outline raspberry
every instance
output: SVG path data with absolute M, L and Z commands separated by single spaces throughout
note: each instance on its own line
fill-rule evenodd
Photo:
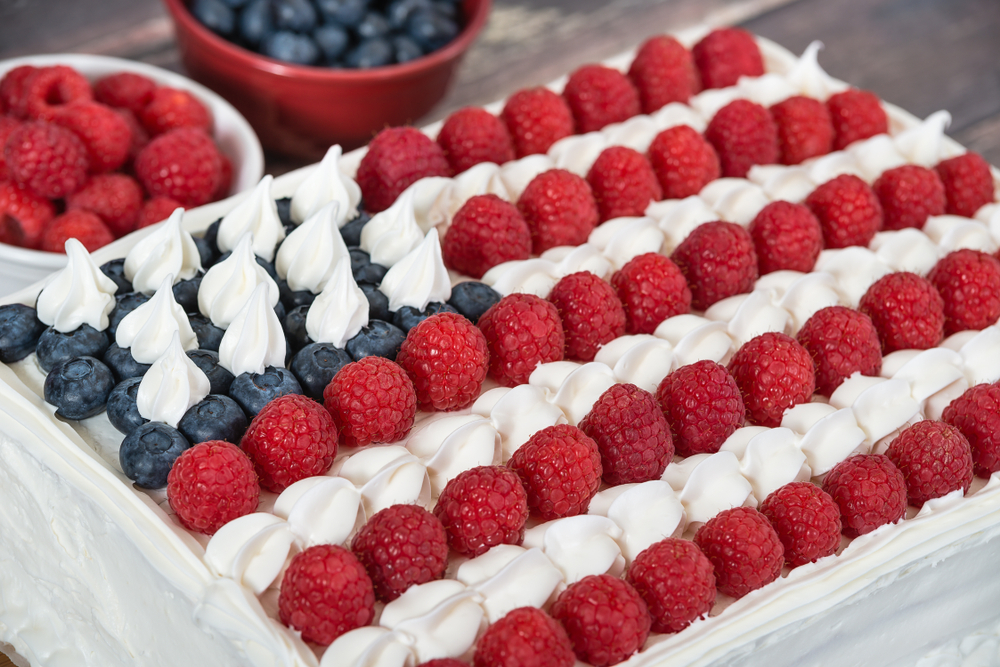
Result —
M 792 482 L 781 487 L 769 495 L 760 506 L 760 511 L 774 528 L 783 546 L 785 562 L 793 568 L 819 559 L 834 554 L 840 544 L 841 522 L 840 509 L 829 494 L 810 482 Z
M 484 109 L 476 107 L 467 107 L 452 113 L 445 121 L 437 137 L 437 142 L 441 147 L 452 169 L 457 174 L 481 162 L 491 162 L 499 165 L 514 159 L 513 141 L 505 124 L 498 118 Z
M 95 82 L 93 88 L 94 98 L 99 102 L 115 108 L 124 108 L 138 115 L 150 101 L 157 86 L 155 82 L 144 76 L 130 72 L 120 72 L 102 78 Z
M 780 538 L 765 516 L 756 510 L 746 507 L 739 507 L 723 511 L 707 521 L 696 534 L 693 540 L 713 565 L 718 592 L 739 598 L 774 581 L 779 577 L 784 559 L 784 552 Z
M 927 420 L 916 423 L 904 429 L 891 443 L 886 454 L 896 467 L 900 469 L 906 481 L 908 503 L 919 508 L 928 500 L 940 497 L 959 489 L 964 493 L 968 491 L 973 478 L 973 456 L 969 441 L 956 427 L 944 422 Z
M 588 576 L 571 585 L 559 595 L 552 607 L 552 616 L 562 623 L 578 658 L 596 667 L 603 667 L 621 662 L 642 648 L 649 633 L 651 621 L 647 606 L 640 594 L 627 582 L 606 574 Z
M 907 503 L 906 483 L 903 474 L 887 456 L 879 454 L 853 456 L 837 464 L 827 475 L 822 488 L 830 495 L 840 508 L 843 535 L 854 537 L 872 532 L 882 525 L 895 523 L 904 517 Z
M 931 283 L 915 274 L 906 272 L 889 273 L 871 285 L 860 301 L 859 310 L 870 318 L 878 333 L 883 355 L 902 349 L 928 349 L 936 346 L 944 336 L 944 305 L 941 296 Z
M 449 268 L 477 279 L 493 266 L 508 261 L 529 258 L 531 253 L 531 235 L 528 225 L 516 207 L 493 194 L 473 196 L 466 201 L 455 215 L 445 235 L 441 248 L 444 261 Z
M 641 113 L 641 107 L 638 90 L 626 76 L 617 70 L 601 65 L 592 64 L 582 66 L 571 74 L 563 91 L 563 96 L 572 112 L 577 132 L 582 133 L 597 131 L 610 124 L 624 121 Z
M 929 216 L 942 215 L 945 211 L 945 194 L 943 184 L 935 171 L 914 165 L 904 165 L 899 167 L 885 171 L 873 185 L 873 189 L 879 200 L 883 210 L 884 221 L 883 228 L 887 230 L 898 230 L 911 227 L 922 229 Z
M 708 614 L 714 604 L 716 595 L 716 582 L 712 564 L 693 541 L 670 537 L 649 546 L 636 557 L 627 573 L 626 582 L 632 585 L 646 602 L 652 620 L 651 631 L 659 633 L 671 633 L 680 632 L 694 620 Z
M 115 237 L 120 237 L 134 230 L 143 202 L 143 195 L 141 187 L 134 179 L 124 174 L 100 174 L 93 177 L 78 191 L 67 197 L 66 204 L 69 209 L 80 209 L 89 211 L 98 215 Z
M 132 135 L 127 121 L 119 114 L 110 108 L 95 102 L 84 101 L 61 106 L 51 113 L 50 118 L 51 122 L 66 128 L 78 136 L 86 147 L 92 172 L 99 173 L 116 170 L 125 163 L 132 145 Z
M 233 170 L 232 162 L 224 152 L 218 151 L 220 162 L 220 178 L 215 190 L 211 197 L 211 201 L 217 201 L 228 197 L 232 188 Z
M 697 454 L 717 452 L 728 437 L 743 425 L 746 413 L 743 398 L 735 380 L 724 366 L 710 360 L 702 360 L 676 369 L 662 380 L 657 390 L 656 398 L 671 429 L 676 453 L 685 457 Z
M 167 219 L 176 208 L 183 208 L 182 204 L 168 197 L 160 196 L 156 196 L 146 201 L 143 205 L 137 217 L 136 224 L 136 228 L 140 229 Z
M 660 323 L 667 318 L 688 313 L 691 305 L 691 292 L 681 271 L 670 259 L 658 253 L 645 253 L 632 259 L 611 276 L 611 284 L 623 306 L 626 317 L 626 334 L 652 334 Z
M 300 631 L 303 640 L 326 646 L 347 631 L 370 624 L 374 617 L 374 593 L 372 583 L 361 563 L 349 550 L 333 545 L 318 545 L 306 549 L 293 557 L 282 579 L 278 601 L 280 619 L 283 624 Z
M 548 298 L 556 307 L 562 320 L 566 343 L 565 357 L 591 362 L 602 345 L 624 334 L 625 330 L 625 312 L 613 288 L 594 274 L 586 271 L 581 271 L 564 277 L 555 284 Z
M 413 384 L 403 369 L 393 361 L 377 356 L 370 356 L 346 365 L 340 369 L 324 390 L 324 404 L 337 426 L 339 434 L 339 442 L 350 447 L 364 446 L 374 443 L 387 443 L 399 441 L 407 435 L 412 427 L 416 410 L 416 396 Z
M 752 424 L 774 428 L 779 426 L 784 410 L 809 401 L 815 389 L 815 378 L 813 362 L 809 352 L 793 338 L 782 333 L 768 332 L 755 337 L 741 347 L 732 358 L 728 368 L 741 392 L 746 407 L 747 417 Z
M 537 255 L 553 247 L 564 245 L 576 246 L 585 242 L 599 221 L 599 211 L 590 187 L 584 179 L 566 170 L 554 169 L 539 174 L 526 187 L 517 203 L 518 208 L 528 225 L 532 235 L 532 252 Z
M 417 667 L 468 667 L 468 664 L 458 659 L 452 658 L 437 658 L 419 664 Z
M 387 209 L 406 188 L 419 179 L 431 176 L 451 176 L 451 169 L 440 146 L 417 129 L 410 127 L 390 127 L 379 132 L 369 144 L 367 152 L 360 162 L 356 179 L 362 191 L 366 206 L 372 214 Z
M 38 68 L 30 65 L 22 65 L 9 70 L 0 81 L 0 107 L 5 109 L 16 118 L 25 118 L 26 97 L 25 97 L 27 81 L 37 72 Z
M 526 520 L 528 516 L 527 496 L 519 477 L 513 470 L 503 466 L 483 466 L 464 471 L 449 481 L 438 499 L 434 512 L 447 531 L 449 546 L 458 554 L 470 557 L 479 556 L 498 544 L 520 545 L 523 540 Z
M 142 124 L 151 135 L 156 136 L 176 129 L 187 128 L 201 130 L 207 134 L 211 133 L 213 121 L 210 111 L 200 100 L 188 91 L 166 87 L 161 87 L 154 90 L 148 102 L 140 110 L 134 111 Z
M 0 181 L 0 242 L 30 248 L 38 248 L 45 228 L 55 215 L 55 209 L 48 200 L 33 193 L 18 184 L 7 181 Z
M 618 217 L 642 217 L 650 202 L 662 199 L 662 190 L 649 162 L 643 155 L 632 149 L 622 146 L 613 146 L 602 151 L 588 173 L 587 179 L 598 207 L 601 222 Z
M 135 161 L 136 177 L 151 196 L 163 196 L 171 198 L 188 208 L 207 203 L 216 189 L 221 175 L 221 162 L 217 148 L 210 137 L 200 130 L 189 128 L 183 128 L 165 133 L 155 138 L 140 152 Z
M 92 252 L 114 241 L 114 235 L 97 215 L 88 211 L 77 209 L 72 209 L 51 220 L 43 232 L 40 242 L 40 249 L 48 252 L 63 253 L 66 240 L 70 238 L 76 238 L 86 247 L 88 251 Z
M 444 312 L 427 318 L 410 330 L 399 351 L 397 362 L 407 373 L 413 382 L 419 408 L 423 410 L 439 410 L 446 411 L 462 409 L 472 404 L 478 396 L 489 367 L 489 357 L 486 340 L 481 331 L 467 319 L 455 313 Z
M 187 529 L 207 535 L 211 535 L 228 522 L 257 510 L 259 499 L 260 489 L 253 465 L 243 451 L 234 445 L 224 441 L 213 440 L 198 444 L 183 452 L 174 463 L 168 475 L 167 494 L 170 505 L 181 524 Z
M 728 104 L 717 112 L 710 122 L 705 132 L 706 139 L 711 142 L 719 156 L 722 174 L 728 177 L 745 178 L 752 165 L 777 163 L 779 156 L 777 128 L 769 112 L 764 107 L 744 99 L 738 99 Z
M 971 446 L 975 475 L 986 479 L 994 472 L 1000 469 L 1000 384 L 982 384 L 971 387 L 947 406 L 942 415 L 942 420 L 958 429 L 965 437 Z
M 746 229 L 734 223 L 715 221 L 697 226 L 676 248 L 671 257 L 685 277 L 692 293 L 692 307 L 696 310 L 704 310 L 724 298 L 751 291 L 758 276 L 757 258 L 752 239 Z
M 770 112 L 777 128 L 780 159 L 781 164 L 796 165 L 809 158 L 828 154 L 833 148 L 834 132 L 830 114 L 826 106 L 818 100 L 802 96 L 793 96 L 770 107 Z
M 849 377 L 856 372 L 866 376 L 878 377 L 882 364 L 881 345 L 874 324 L 868 316 L 858 311 L 841 306 L 831 306 L 819 310 L 811 316 L 797 334 L 797 341 L 811 354 L 815 367 L 817 393 L 828 397 Z
M 391 506 L 376 513 L 356 534 L 351 544 L 351 548 L 370 576 L 378 599 L 387 602 L 395 599 L 412 586 L 443 578 L 448 558 L 448 548 L 445 530 L 441 523 L 432 513 L 416 505 L 399 505 Z
M 988 163 L 977 153 L 969 152 L 960 156 L 940 162 L 935 168 L 944 186 L 946 198 L 946 212 L 950 214 L 971 217 L 984 205 L 993 201 L 994 192 L 992 174 Z
M 938 261 L 927 277 L 943 298 L 945 319 L 944 332 L 946 336 L 965 330 L 980 330 L 996 323 L 1000 313 L 1000 260 L 979 250 L 961 249 L 950 253 Z
M 38 69 L 24 81 L 23 97 L 24 101 L 23 112 L 29 118 L 49 120 L 52 113 L 61 106 L 83 101 L 89 101 L 93 99 L 92 89 L 88 80 L 75 70 L 67 66 L 58 65 Z
M 535 433 L 526 443 L 516 450 L 507 465 L 518 474 L 527 494 L 527 507 L 545 521 L 559 518 L 585 514 L 591 500 L 598 490 L 602 473 L 601 455 L 597 443 L 578 428 L 565 423 L 545 428 Z
M 517 157 L 546 153 L 553 143 L 574 133 L 573 115 L 563 97 L 544 87 L 519 90 L 508 99 L 500 116 L 506 125 L 511 136 Z
M 856 141 L 888 132 L 888 119 L 878 97 L 871 92 L 854 89 L 850 89 L 832 96 L 826 102 L 835 133 L 834 150 L 841 150 Z
M 664 199 L 681 199 L 697 194 L 706 184 L 720 177 L 721 171 L 719 159 L 714 147 L 699 132 L 686 125 L 680 125 L 662 131 L 655 137 L 648 150 L 648 157 L 661 186 Z
M 573 667 L 575 659 L 570 641 L 562 625 L 542 610 L 531 607 L 522 607 L 511 611 L 489 627 L 477 643 L 473 663 L 475 667 Z
M 758 260 L 759 273 L 763 275 L 781 270 L 792 270 L 807 273 L 812 271 L 823 246 L 823 237 L 820 223 L 807 206 L 783 201 L 775 201 L 762 208 L 748 228 Z
M 4 153 L 3 149 L 10 135 L 21 125 L 20 121 L 10 116 L 0 116 L 0 181 L 10 180 L 11 176 L 4 157 Z
M 533 370 L 540 364 L 563 360 L 565 337 L 558 311 L 552 303 L 531 294 L 516 293 L 504 297 L 481 316 L 478 325 L 487 342 L 490 362 L 490 374 L 500 385 L 511 387 L 526 383 Z
M 660 478 L 674 453 L 669 427 L 653 395 L 631 384 L 615 384 L 604 392 L 579 424 L 579 429 L 595 441 L 600 453 L 603 473 L 601 478 L 609 485 L 644 482 Z
M 819 221 L 822 228 L 825 247 L 832 249 L 843 248 L 856 245 L 867 246 L 881 228 L 883 223 L 883 211 L 878 198 L 870 186 L 854 174 L 843 174 L 819 186 L 808 195 L 805 202 Z
M 86 182 L 89 163 L 86 148 L 79 138 L 69 130 L 50 123 L 34 121 L 24 123 L 10 134 L 4 150 L 4 156 L 10 173 L 14 180 L 40 196 L 52 199 L 62 198 L 78 190 Z
M 129 128 L 132 139 L 127 159 L 125 164 L 131 164 L 146 145 L 148 145 L 150 138 L 149 134 L 141 124 L 134 113 L 128 109 L 116 108 L 115 110 L 125 121 Z
M 254 417 L 242 439 L 240 445 L 254 463 L 262 488 L 278 493 L 300 479 L 325 473 L 331 466 L 338 449 L 337 427 L 328 411 L 315 401 L 298 394 L 287 394 L 271 401 Z
M 673 37 L 665 35 L 659 35 L 650 38 L 641 45 L 630 67 L 628 74 L 639 93 L 643 113 L 651 114 L 671 102 L 687 103 L 690 97 L 701 90 L 700 76 L 695 66 L 691 53 Z
M 753 36 L 746 31 L 738 28 L 725 28 L 712 31 L 692 48 L 692 54 L 700 73 L 703 86 L 707 89 L 728 87 L 736 84 L 741 76 L 757 77 L 764 74 L 763 58 Z

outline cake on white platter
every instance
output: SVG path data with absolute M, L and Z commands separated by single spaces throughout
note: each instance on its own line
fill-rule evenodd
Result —
M 589 514 L 531 525 L 521 546 L 503 545 L 471 560 L 453 556 L 445 580 L 418 585 L 380 609 L 375 624 L 344 633 L 328 648 L 310 644 L 279 621 L 277 598 L 283 572 L 296 552 L 318 543 L 344 544 L 374 512 L 400 502 L 432 507 L 449 480 L 470 467 L 504 462 L 538 429 L 561 423 L 578 424 L 608 387 L 627 382 L 652 392 L 671 370 L 704 359 L 726 364 L 742 345 L 767 330 L 794 334 L 821 307 L 838 304 L 855 308 L 872 282 L 893 271 L 927 272 L 948 252 L 967 247 L 995 254 L 1000 243 L 1000 207 L 995 198 L 974 217 L 935 216 L 920 230 L 885 231 L 865 246 L 823 251 L 812 273 L 782 271 L 761 277 L 750 291 L 720 301 L 702 313 L 669 317 L 650 335 L 623 336 L 604 346 L 590 364 L 563 361 L 539 365 L 525 385 L 488 389 L 465 411 L 418 415 L 413 431 L 398 443 L 342 453 L 329 474 L 303 479 L 278 495 L 263 493 L 259 511 L 232 521 L 210 538 L 181 527 L 162 492 L 142 490 L 123 473 L 117 452 L 123 438 L 104 413 L 78 421 L 60 419 L 43 397 L 45 374 L 33 356 L 0 367 L 0 501 L 0 637 L 33 665 L 348 665 L 413 666 L 439 656 L 469 659 L 485 628 L 518 606 L 545 606 L 566 587 L 590 574 L 621 575 L 643 549 L 666 536 L 687 536 L 724 509 L 759 505 L 770 492 L 792 481 L 818 480 L 852 453 L 883 452 L 899 430 L 922 419 L 939 419 L 946 406 L 970 386 L 1000 381 L 1000 327 L 954 333 L 932 350 L 902 350 L 885 355 L 880 377 L 851 376 L 828 398 L 790 408 L 776 427 L 743 426 L 718 451 L 671 462 L 661 479 L 602 490 L 591 500 Z M 993 566 L 1000 554 L 1000 479 L 995 475 L 909 510 L 903 520 L 844 542 L 836 554 L 796 568 L 736 601 L 720 593 L 710 615 L 675 634 L 652 634 L 627 665 L 1000 665 L 1000 579 Z M 419 181 L 365 228 L 360 245 L 390 271 L 380 289 L 393 305 L 446 301 L 456 275 L 447 278 L 438 241 L 465 200 L 487 192 L 515 202 L 535 175 L 559 167 L 584 176 L 605 147 L 624 144 L 644 153 L 657 133 L 683 123 L 702 132 L 714 114 L 735 98 L 770 106 L 794 94 L 824 99 L 847 86 L 821 72 L 813 46 L 800 58 L 760 38 L 766 73 L 594 132 L 565 138 L 544 154 Z M 947 114 L 921 121 L 884 103 L 890 130 L 798 166 L 757 166 L 744 179 L 720 178 L 689 198 L 653 202 L 641 216 L 606 221 L 576 248 L 555 247 L 539 257 L 495 266 L 482 279 L 502 295 L 524 291 L 545 297 L 560 278 L 584 269 L 605 278 L 639 254 L 672 251 L 700 224 L 718 219 L 746 226 L 771 200 L 801 201 L 817 187 L 846 172 L 871 183 L 885 170 L 904 164 L 931 166 L 965 151 L 944 135 Z M 271 198 L 292 197 L 292 215 L 302 224 L 331 200 L 339 201 L 337 216 L 358 206 L 355 177 L 364 149 L 273 180 L 241 196 L 184 213 L 183 218 L 130 236 L 89 256 L 80 252 L 67 271 L 54 315 L 92 310 L 100 282 L 89 265 L 130 256 L 151 294 L 189 268 L 183 247 L 224 214 L 229 221 L 218 232 L 219 250 L 232 250 L 230 274 L 203 280 L 198 298 L 219 328 L 249 328 L 246 308 L 231 308 L 231 300 L 266 302 L 269 290 L 231 278 L 254 273 L 252 255 L 270 256 L 286 231 L 265 213 Z M 317 294 L 346 248 L 338 238 L 298 239 L 281 277 Z M 252 356 L 284 364 L 284 343 L 261 333 L 263 350 L 237 346 L 226 364 L 235 368 Z M 358 304 L 322 334 L 330 340 L 346 340 L 361 327 Z M 132 346 L 156 348 L 155 359 L 184 338 L 146 336 Z M 43 285 L 36 285 L 6 301 L 34 305 Z M 326 300 L 342 313 L 350 293 Z M 627 70 L 631 53 L 608 64 Z M 679 37 L 689 48 L 704 32 Z

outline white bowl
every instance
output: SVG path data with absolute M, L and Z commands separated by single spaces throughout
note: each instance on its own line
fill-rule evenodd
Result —
M 60 64 L 72 67 L 92 81 L 114 73 L 126 71 L 145 76 L 160 85 L 186 90 L 198 97 L 209 109 L 214 119 L 214 138 L 221 149 L 233 163 L 233 178 L 230 195 L 253 187 L 262 177 L 264 169 L 263 151 L 257 136 L 245 118 L 224 99 L 203 86 L 181 75 L 145 63 L 104 56 L 80 54 L 50 54 L 24 57 L 0 61 L 0 78 L 10 70 L 21 65 L 48 66 Z M 66 258 L 64 254 L 32 250 L 0 243 L 0 295 L 6 295 L 36 282 L 65 265 Z

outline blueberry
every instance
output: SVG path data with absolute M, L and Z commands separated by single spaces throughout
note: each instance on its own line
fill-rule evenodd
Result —
M 313 37 L 327 62 L 334 62 L 343 54 L 347 47 L 350 39 L 348 32 L 342 26 L 335 24 L 328 24 L 317 28 L 313 33 Z
M 386 17 L 390 26 L 394 30 L 399 30 L 404 28 L 409 17 L 412 12 L 417 9 L 431 9 L 433 5 L 431 0 L 395 0 L 388 5 L 386 12 Z
M 369 11 L 362 21 L 355 29 L 356 34 L 363 40 L 379 37 L 385 37 L 390 31 L 390 27 L 388 22 L 382 14 L 374 11 Z
M 466 281 L 453 287 L 451 297 L 448 302 L 455 310 L 475 324 L 485 311 L 501 299 L 501 295 L 484 283 L 473 281 Z
M 37 313 L 35 309 L 22 304 L 0 305 L 0 360 L 4 363 L 10 363 L 21 360 L 35 350 L 40 336 L 45 331 L 46 327 L 37 317 Z
M 317 15 L 314 6 L 307 0 L 272 0 L 272 13 L 275 27 L 280 31 L 309 32 L 315 28 L 317 21 Z
M 317 295 L 307 290 L 292 291 L 285 280 L 279 280 L 277 283 L 279 288 L 280 300 L 288 311 L 303 305 L 310 305 L 315 299 Z
M 220 0 L 230 7 L 234 9 L 238 9 L 244 6 L 247 2 L 247 0 Z
M 368 325 L 361 330 L 358 334 L 347 342 L 346 347 L 347 352 L 356 361 L 368 356 L 380 356 L 395 361 L 406 335 L 401 329 L 386 321 L 371 319 Z
M 362 21 L 368 10 L 368 0 L 316 0 L 316 4 L 328 22 L 335 22 L 347 27 L 355 27 Z
M 397 35 L 392 38 L 392 43 L 395 55 L 395 59 L 397 63 L 405 63 L 414 60 L 423 56 L 424 52 L 421 46 L 412 39 L 404 35 Z
M 289 394 L 303 394 L 302 389 L 298 381 L 288 369 L 268 366 L 263 373 L 242 373 L 236 377 L 230 388 L 229 396 L 235 400 L 249 417 L 253 417 L 270 401 L 281 396 Z
M 227 36 L 233 32 L 235 24 L 235 14 L 232 8 L 221 0 L 195 0 L 191 8 L 192 13 L 201 23 L 214 32 Z
M 140 487 L 151 489 L 166 487 L 168 475 L 174 462 L 190 445 L 189 441 L 176 429 L 162 422 L 148 422 L 138 427 L 123 439 L 119 452 L 119 461 L 124 474 Z
M 59 364 L 74 358 L 85 356 L 101 358 L 109 346 L 108 334 L 103 331 L 98 331 L 89 325 L 83 324 L 74 331 L 67 333 L 62 333 L 51 327 L 45 330 L 40 336 L 35 350 L 39 364 L 44 371 L 51 371 Z
M 203 316 L 195 314 L 188 315 L 190 324 L 197 337 L 200 349 L 214 351 L 218 351 L 222 338 L 224 334 L 224 330 L 216 326 L 209 320 Z
M 241 12 L 239 23 L 239 35 L 247 42 L 252 45 L 259 45 L 274 29 L 271 19 L 270 0 L 252 0 Z M 214 244 L 215 238 L 214 234 L 210 237 L 208 231 L 205 236 Z M 213 230 L 210 226 L 209 231 Z
M 206 269 L 214 264 L 217 256 L 217 254 L 212 243 L 202 237 L 192 237 L 199 252 L 202 267 Z
M 128 435 L 140 426 L 148 421 L 139 414 L 137 406 L 137 394 L 139 385 L 141 381 L 141 377 L 134 377 L 122 381 L 112 389 L 107 401 L 107 416 L 112 425 L 123 434 Z
M 110 393 L 115 383 L 110 369 L 96 358 L 89 356 L 80 356 L 68 360 L 53 367 L 44 381 L 44 397 L 47 402 L 57 407 L 56 414 L 67 419 L 82 420 L 100 413 L 104 410 Z
M 139 292 L 130 292 L 124 294 L 116 295 L 116 305 L 109 315 L 108 335 L 112 338 L 116 336 L 118 326 L 122 319 L 138 307 L 149 300 L 149 297 Z
M 394 54 L 392 47 L 387 40 L 381 37 L 374 37 L 363 41 L 345 56 L 345 64 L 349 67 L 364 69 L 384 66 L 392 63 Z
M 188 350 L 186 353 L 193 363 L 201 369 L 210 381 L 210 394 L 227 394 L 234 379 L 234 375 L 227 369 L 221 366 L 218 353 L 214 351 L 203 349 Z
M 221 224 L 222 218 L 220 218 L 209 225 L 206 229 L 203 236 L 203 240 L 209 244 L 216 256 L 221 255 L 221 252 L 218 247 L 217 242 L 218 231 Z M 260 0 L 255 0 L 253 4 L 257 4 Z M 266 4 L 268 0 L 262 0 Z M 216 263 L 220 260 L 216 259 Z
M 369 319 L 375 319 L 389 321 L 392 317 L 389 307 L 388 297 L 377 289 L 375 285 L 368 283 L 360 283 L 359 287 L 368 299 L 369 303 Z
M 350 248 L 351 266 L 353 275 L 357 283 L 366 283 L 379 284 L 388 270 L 387 268 L 379 264 L 372 263 L 369 254 L 359 248 Z
M 119 347 L 116 342 L 112 342 L 103 356 L 103 361 L 112 371 L 115 377 L 116 381 L 120 382 L 126 379 L 133 378 L 141 378 L 149 369 L 151 365 L 138 362 L 132 356 L 130 349 Z
M 108 277 L 115 282 L 118 287 L 117 294 L 122 294 L 132 292 L 133 288 L 131 282 L 125 277 L 124 270 L 124 257 L 107 262 L 100 266 L 100 270 Z
M 211 440 L 223 440 L 234 444 L 238 444 L 248 426 L 246 415 L 234 400 L 224 395 L 211 394 L 189 409 L 178 423 L 178 430 L 192 443 L 199 443 Z
M 319 49 L 310 37 L 287 31 L 279 31 L 266 38 L 262 46 L 262 53 L 268 57 L 298 65 L 312 65 L 319 59 Z
M 345 350 L 337 348 L 330 343 L 313 343 L 306 346 L 296 354 L 291 363 L 290 368 L 298 379 L 306 395 L 318 401 L 323 402 L 323 391 L 338 371 L 344 366 L 353 361 Z
M 451 0 L 433 0 L 433 9 L 439 14 L 447 17 L 454 21 L 459 20 L 459 5 Z
M 283 303 L 279 300 L 274 307 L 274 311 L 280 323 L 285 320 L 287 312 L 285 307 Z
M 372 217 L 367 212 L 361 211 L 357 217 L 350 221 L 340 228 L 341 235 L 344 241 L 346 246 L 356 246 L 360 245 L 360 240 L 361 232 L 363 228 Z
M 291 224 L 294 224 L 291 219 L 291 197 L 284 197 L 275 200 L 276 207 L 280 222 L 281 220 L 282 225 L 286 227 Z
M 427 51 L 433 51 L 443 46 L 456 37 L 459 31 L 457 22 L 432 10 L 417 9 L 408 17 L 406 28 L 406 33 Z
M 186 280 L 182 280 L 174 284 L 172 289 L 175 300 L 186 312 L 198 312 L 198 292 L 204 275 L 200 273 L 190 279 Z
M 292 350 L 297 351 L 301 349 L 312 342 L 306 330 L 306 320 L 309 306 L 303 305 L 295 308 L 290 311 L 283 322 L 285 332 Z
M 393 314 L 393 324 L 399 328 L 405 333 L 408 333 L 412 328 L 432 315 L 444 312 L 448 312 L 457 313 L 457 310 L 448 304 L 437 302 L 432 302 L 423 310 L 419 310 L 411 306 L 404 306 Z

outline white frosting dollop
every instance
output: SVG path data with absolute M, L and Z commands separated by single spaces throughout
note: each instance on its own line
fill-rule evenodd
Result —
M 210 571 L 219 576 L 231 578 L 257 595 L 263 593 L 277 577 L 284 566 L 295 538 L 287 522 L 271 514 L 259 512 L 242 516 L 225 524 L 212 536 L 205 550 L 205 561 Z
M 336 201 L 331 201 L 310 217 L 289 234 L 278 250 L 275 262 L 275 268 L 279 277 L 287 281 L 289 288 L 293 291 L 307 290 L 315 294 L 320 292 L 328 282 L 336 265 L 341 259 L 350 257 L 347 247 L 338 229 L 337 220 L 340 203 Z
M 472 407 L 472 412 L 488 418 L 501 437 L 502 459 L 505 463 L 534 433 L 550 426 L 568 423 L 565 413 L 558 407 L 547 401 L 545 389 L 528 384 L 524 384 L 511 388 L 499 387 L 483 393 Z
M 418 246 L 424 237 L 424 233 L 417 223 L 414 204 L 415 190 L 408 189 L 387 209 L 378 213 L 363 227 L 360 238 L 360 248 L 369 253 L 372 262 L 387 267 L 391 267 Z
M 246 373 L 263 373 L 268 366 L 284 367 L 286 352 L 286 338 L 280 322 L 268 298 L 269 285 L 262 283 L 256 287 L 242 309 L 236 314 L 222 338 L 219 349 L 220 364 L 235 375 Z
M 338 203 L 335 222 L 338 228 L 357 217 L 361 194 L 360 188 L 354 180 L 340 172 L 339 164 L 342 154 L 341 145 L 332 145 L 322 160 L 296 190 L 291 199 L 291 217 L 294 222 L 301 223 L 307 220 L 333 201 Z
M 140 363 L 149 364 L 161 357 L 171 344 L 172 340 L 176 335 L 183 350 L 189 350 L 198 348 L 197 337 L 191 326 L 184 310 L 176 301 L 173 294 L 173 274 L 167 274 L 163 278 L 160 286 L 150 300 L 140 305 L 121 320 L 116 332 L 116 341 L 120 348 L 129 348 L 133 358 Z
M 349 481 L 339 477 L 315 476 L 300 480 L 285 489 L 277 498 L 273 510 L 274 514 L 286 520 L 302 548 L 306 548 L 320 544 L 343 545 L 352 533 L 363 524 L 365 517 L 359 490 Z
M 273 177 L 266 174 L 254 189 L 231 211 L 224 216 L 218 229 L 217 244 L 221 253 L 233 250 L 246 233 L 251 233 L 253 237 L 253 253 L 268 261 L 273 261 L 276 246 L 285 236 L 285 231 L 278 214 L 276 204 L 271 192 Z
M 538 175 L 554 168 L 555 164 L 550 156 L 543 154 L 533 154 L 507 163 L 501 166 L 500 175 L 504 182 L 512 201 L 517 201 L 529 183 Z
M 359 288 L 352 275 L 349 256 L 338 260 L 326 285 L 310 306 L 306 316 L 306 330 L 312 341 L 330 343 L 339 348 L 344 348 L 347 342 L 361 331 L 369 322 L 369 302 L 363 291 Z
M 65 244 L 68 265 L 51 277 L 39 295 L 36 304 L 37 316 L 40 321 L 62 333 L 68 333 L 86 324 L 98 330 L 107 329 L 109 322 L 108 316 L 115 306 L 115 295 L 118 285 L 102 272 L 83 245 L 77 239 L 69 238 Z
M 609 573 L 616 577 L 624 571 L 625 563 L 618 541 L 622 538 L 622 529 L 612 520 L 606 517 L 593 515 L 579 515 L 546 522 L 525 531 L 524 547 L 540 549 L 562 573 L 566 584 L 572 584 L 588 575 Z
M 824 47 L 821 41 L 812 41 L 784 78 L 802 95 L 824 101 L 834 94 L 845 90 L 849 87 L 844 83 L 834 79 L 825 72 L 818 63 L 818 52 Z
M 267 286 L 267 301 L 273 308 L 279 300 L 279 292 L 277 284 L 264 268 L 257 263 L 252 249 L 253 237 L 248 233 L 241 239 L 228 258 L 212 266 L 202 279 L 198 294 L 198 303 L 200 312 L 211 320 L 214 325 L 226 329 L 246 303 L 256 288 L 262 284 Z
M 192 279 L 202 268 L 200 253 L 191 235 L 181 227 L 184 209 L 178 208 L 154 231 L 136 243 L 126 256 L 123 269 L 126 278 L 132 283 L 134 290 L 148 295 L 153 293 L 161 284 L 165 276 L 172 275 L 175 281 Z
M 178 333 L 175 331 L 166 350 L 152 365 L 142 378 L 137 391 L 136 402 L 139 415 L 151 421 L 162 422 L 175 427 L 186 412 L 210 394 L 210 381 L 203 371 L 189 358 L 181 346 Z
M 337 473 L 359 488 L 367 515 L 371 516 L 380 510 L 395 504 L 417 504 L 426 508 L 430 507 L 431 495 L 431 485 L 426 466 L 405 448 L 399 445 L 390 445 L 365 449 L 343 461 Z
M 451 297 L 451 281 L 443 261 L 437 229 L 431 229 L 419 244 L 394 264 L 385 275 L 378 289 L 389 298 L 389 310 L 395 311 L 407 305 L 422 311 L 430 302 L 445 302 Z

